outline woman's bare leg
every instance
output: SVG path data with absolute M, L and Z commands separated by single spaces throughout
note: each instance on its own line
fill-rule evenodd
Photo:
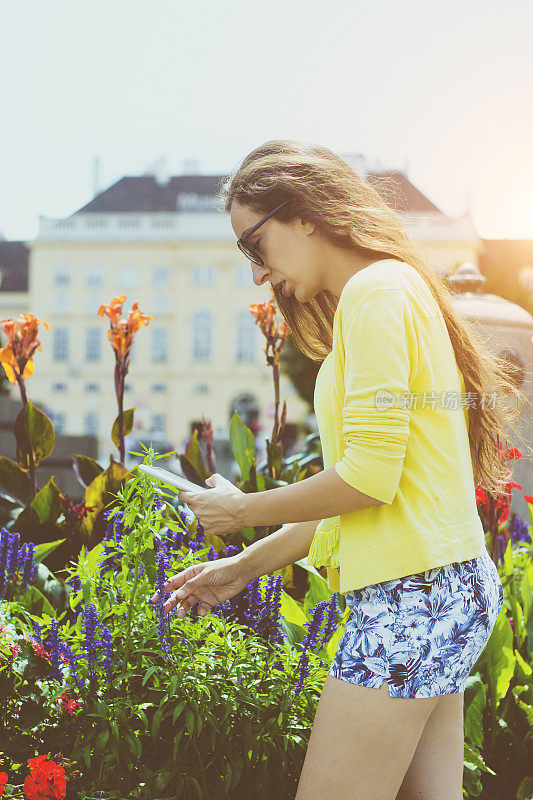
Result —
M 295 800 L 395 800 L 429 716 L 437 705 L 438 697 L 414 699 L 390 698 L 387 681 L 378 689 L 356 685 L 328 674 L 319 701 Z
M 429 718 L 423 731 L 415 752 L 397 796 L 397 800 L 462 800 L 464 745 L 463 706 L 464 692 L 457 694 L 444 695 L 438 698 L 438 703 Z

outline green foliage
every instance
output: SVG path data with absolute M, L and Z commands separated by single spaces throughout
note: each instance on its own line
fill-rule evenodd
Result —
M 463 794 L 465 798 L 479 798 L 483 800 L 525 800 L 530 797 L 533 783 L 533 654 L 531 604 L 533 580 L 533 548 L 531 544 L 523 542 L 513 547 L 509 541 L 500 570 L 500 576 L 504 589 L 504 605 L 496 622 L 489 640 L 469 676 L 464 698 L 464 725 L 465 737 Z
M 302 640 L 307 633 L 312 597 L 332 597 L 319 573 L 311 575 L 317 585 L 311 586 L 303 604 L 281 592 L 284 641 L 274 646 L 252 628 L 223 614 L 167 619 L 169 651 L 162 649 L 160 625 L 155 607 L 148 601 L 154 590 L 157 568 L 153 550 L 164 527 L 176 531 L 180 519 L 169 501 L 156 509 L 153 481 L 138 471 L 115 495 L 111 512 L 121 509 L 130 531 L 115 548 L 109 540 L 81 553 L 71 573 L 80 579 L 79 591 L 69 590 L 66 605 L 58 593 L 49 592 L 37 613 L 31 592 L 6 606 L 22 651 L 15 667 L 3 670 L 5 691 L 0 698 L 0 719 L 12 721 L 0 731 L 10 775 L 18 774 L 22 783 L 25 759 L 36 752 L 64 753 L 82 773 L 76 797 L 123 798 L 220 798 L 241 796 L 245 786 L 254 785 L 254 798 L 294 797 L 317 704 L 329 664 L 327 646 L 308 653 L 311 673 L 301 694 L 294 693 L 300 655 L 293 644 Z M 62 680 L 47 678 L 48 665 L 29 642 L 33 622 L 40 622 L 45 643 L 53 616 L 58 621 L 60 637 L 79 658 L 80 689 L 70 668 Z M 79 612 L 84 604 L 92 604 L 113 638 L 113 675 L 109 683 L 100 658 L 92 677 L 84 651 L 84 627 Z M 206 557 L 207 548 L 189 551 L 185 541 L 166 575 L 173 574 Z M 57 699 L 68 688 L 82 705 L 70 716 Z M 101 569 L 111 552 L 117 557 L 117 570 L 105 572 Z M 43 573 L 43 580 L 30 589 L 41 592 L 50 576 Z M 188 526 L 186 538 L 193 539 L 195 520 Z M 267 576 L 258 581 L 264 597 Z M 159 489 L 165 501 L 171 498 Z

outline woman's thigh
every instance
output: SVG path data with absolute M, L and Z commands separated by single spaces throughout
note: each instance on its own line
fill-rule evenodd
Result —
M 360 686 L 328 674 L 318 705 L 295 800 L 394 800 L 410 763 L 425 725 L 439 698 L 435 697 L 412 699 L 390 697 L 386 680 L 379 688 Z

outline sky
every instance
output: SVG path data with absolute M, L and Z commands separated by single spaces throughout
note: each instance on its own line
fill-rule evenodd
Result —
M 186 159 L 197 159 L 201 174 L 222 174 L 233 170 L 248 152 L 269 139 L 295 139 L 319 143 L 341 154 L 362 153 L 376 168 L 398 168 L 445 213 L 456 216 L 469 209 L 477 233 L 484 238 L 533 238 L 533 3 L 529 0 L 449 0 L 439 3 L 416 0 L 312 0 L 226 1 L 140 0 L 20 0 L 0 5 L 0 101 L 3 112 L 0 127 L 0 234 L 7 240 L 30 240 L 37 235 L 39 215 L 62 218 L 88 202 L 95 194 L 95 158 L 99 160 L 97 186 L 101 191 L 126 175 L 140 175 L 163 156 L 170 174 L 181 174 Z

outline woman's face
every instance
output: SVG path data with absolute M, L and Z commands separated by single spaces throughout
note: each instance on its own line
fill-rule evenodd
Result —
M 254 283 L 259 286 L 269 281 L 273 286 L 285 280 L 285 293 L 289 295 L 293 294 L 299 302 L 307 302 L 326 287 L 322 286 L 324 275 L 320 268 L 322 261 L 320 255 L 324 245 L 321 237 L 312 223 L 304 222 L 298 216 L 290 222 L 280 222 L 274 214 L 256 230 L 246 241 L 261 257 L 264 263 L 262 266 L 250 261 Z M 254 211 L 249 207 L 234 201 L 231 207 L 231 224 L 237 239 L 265 215 Z

